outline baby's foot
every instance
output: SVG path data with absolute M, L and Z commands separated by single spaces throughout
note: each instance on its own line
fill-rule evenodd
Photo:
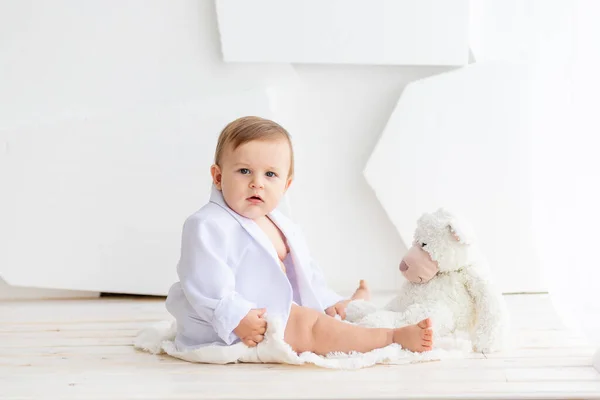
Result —
M 404 348 L 414 352 L 422 352 L 432 350 L 433 345 L 432 338 L 433 336 L 431 320 L 428 318 L 421 321 L 417 324 L 394 329 L 393 336 L 393 341 L 399 344 Z
M 359 286 L 354 293 L 351 298 L 352 300 L 356 300 L 360 299 L 365 300 L 370 300 L 370 290 L 364 280 L 360 280 Z

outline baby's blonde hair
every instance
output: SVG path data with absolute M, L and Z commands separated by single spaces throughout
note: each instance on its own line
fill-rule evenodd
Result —
M 294 154 L 290 134 L 281 126 L 273 121 L 259 117 L 253 116 L 246 116 L 237 119 L 226 125 L 219 136 L 215 152 L 215 164 L 221 166 L 221 161 L 223 153 L 228 146 L 232 146 L 231 149 L 234 150 L 245 143 L 256 140 L 274 140 L 284 138 L 288 142 L 290 150 L 290 168 L 288 174 L 288 178 L 293 177 L 294 169 Z

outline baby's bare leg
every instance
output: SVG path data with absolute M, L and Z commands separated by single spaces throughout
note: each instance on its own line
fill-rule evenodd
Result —
M 369 289 L 367 284 L 364 280 L 360 280 L 359 286 L 354 293 L 351 298 L 351 300 L 358 300 L 360 299 L 369 301 L 371 297 L 370 294 L 370 289 Z
M 429 319 L 422 321 L 418 324 L 395 329 L 373 328 L 360 327 L 343 322 L 312 309 L 293 304 L 284 335 L 284 340 L 298 353 L 310 351 L 320 355 L 325 355 L 334 351 L 347 353 L 352 351 L 365 352 L 384 347 L 394 342 L 409 350 L 419 352 L 431 350 L 432 346 L 432 333 Z

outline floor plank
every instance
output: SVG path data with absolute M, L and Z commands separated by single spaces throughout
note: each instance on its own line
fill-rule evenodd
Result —
M 600 399 L 600 374 L 590 366 L 594 349 L 581 334 L 569 330 L 561 323 L 545 295 L 505 296 L 510 309 L 514 342 L 512 349 L 499 353 L 471 355 L 467 358 L 398 366 L 378 366 L 356 371 L 328 370 L 310 366 L 295 366 L 271 364 L 236 364 L 224 366 L 187 363 L 164 355 L 151 355 L 134 349 L 131 344 L 137 332 L 150 324 L 169 318 L 164 308 L 164 299 L 104 298 L 88 300 L 14 301 L 0 302 L 0 399 L 106 399 L 145 398 L 149 399 L 232 398 L 299 398 L 303 399 L 360 398 L 394 399 L 399 398 L 477 398 L 488 399 L 511 398 L 519 399 L 546 398 Z

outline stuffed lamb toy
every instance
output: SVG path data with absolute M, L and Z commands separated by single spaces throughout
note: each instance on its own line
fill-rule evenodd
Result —
M 459 221 L 457 217 L 442 208 L 433 213 L 426 213 L 419 218 L 411 247 L 401 261 L 399 268 L 404 277 L 408 280 L 402 287 L 399 294 L 382 309 L 376 308 L 372 303 L 362 300 L 351 301 L 347 308 L 346 321 L 364 326 L 393 328 L 415 323 L 430 316 L 433 325 L 434 333 L 434 341 L 442 337 L 453 335 L 461 331 L 468 333 L 474 352 L 490 352 L 502 350 L 505 346 L 508 323 L 508 316 L 502 295 L 494 287 L 487 268 L 476 248 L 473 236 L 463 220 Z

